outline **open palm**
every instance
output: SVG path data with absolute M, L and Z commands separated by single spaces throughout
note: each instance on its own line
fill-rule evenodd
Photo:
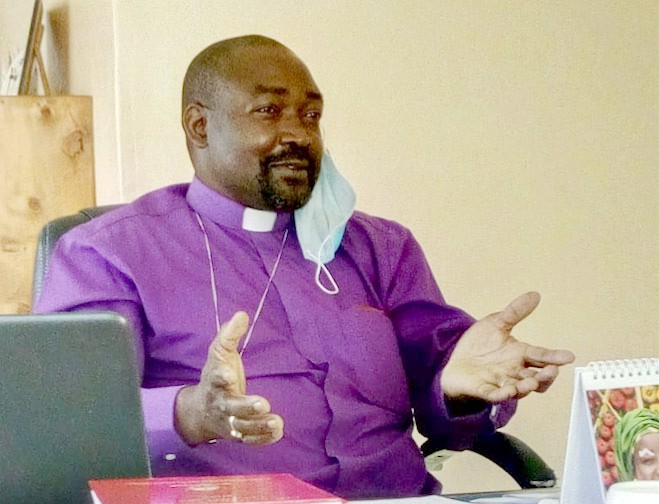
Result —
M 498 402 L 513 398 L 521 398 L 534 391 L 543 392 L 552 384 L 558 373 L 558 367 L 574 361 L 574 354 L 565 350 L 553 350 L 527 344 L 519 341 L 511 335 L 512 329 L 535 309 L 541 300 L 537 292 L 528 292 L 515 299 L 504 310 L 491 314 L 476 322 L 460 339 L 442 373 L 442 388 L 446 397 L 455 399 L 472 398 L 493 402 Z

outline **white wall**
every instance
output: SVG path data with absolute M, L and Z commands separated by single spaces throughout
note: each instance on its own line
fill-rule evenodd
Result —
M 31 21 L 33 6 L 33 2 L 29 0 L 0 0 L 0 59 L 3 69 L 8 63 L 9 57 L 14 55 L 19 52 L 24 50 L 27 39 Z
M 306 61 L 325 96 L 326 112 L 323 122 L 327 141 L 341 170 L 355 184 L 360 209 L 399 220 L 410 227 L 422 243 L 447 299 L 479 316 L 503 307 L 508 300 L 528 289 L 538 289 L 545 298 L 537 312 L 520 326 L 517 334 L 531 343 L 574 349 L 580 365 L 594 359 L 659 355 L 659 62 L 658 58 L 659 6 L 654 0 L 500 0 L 496 2 L 465 0 L 335 0 L 329 3 L 294 0 L 212 0 L 185 2 L 170 0 L 94 0 L 59 0 L 69 8 L 71 22 L 69 55 L 72 93 L 94 95 L 99 203 L 129 199 L 161 185 L 188 180 L 192 173 L 179 124 L 180 84 L 189 60 L 203 47 L 223 37 L 262 32 L 287 44 Z M 507 430 L 529 441 L 561 473 L 573 372 L 568 367 L 548 394 L 526 398 Z M 500 473 L 472 456 L 463 455 L 449 462 L 440 475 L 447 491 L 502 487 Z

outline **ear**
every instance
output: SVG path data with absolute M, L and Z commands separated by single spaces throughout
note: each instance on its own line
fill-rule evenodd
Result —
M 192 103 L 187 105 L 183 113 L 182 121 L 186 136 L 189 142 L 199 148 L 204 148 L 208 146 L 206 128 L 207 122 L 206 113 L 206 109 L 200 105 L 195 103 Z

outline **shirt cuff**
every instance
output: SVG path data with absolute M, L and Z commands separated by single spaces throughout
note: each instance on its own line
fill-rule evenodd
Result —
M 141 396 L 146 434 L 150 458 L 153 464 L 160 464 L 176 460 L 178 454 L 189 449 L 189 448 L 176 432 L 174 425 L 174 410 L 177 395 L 184 386 L 170 386 L 172 387 L 141 388 Z
M 435 378 L 433 385 L 429 390 L 425 399 L 419 403 L 415 411 L 418 429 L 420 433 L 429 439 L 435 439 L 442 447 L 452 450 L 463 450 L 472 446 L 477 437 L 486 432 L 492 432 L 506 424 L 515 412 L 517 400 L 510 400 L 495 404 L 478 401 L 468 402 L 465 408 L 456 408 L 450 405 L 440 386 L 440 378 L 438 374 Z

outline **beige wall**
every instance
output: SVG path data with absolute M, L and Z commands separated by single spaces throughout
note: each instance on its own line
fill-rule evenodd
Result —
M 69 52 L 70 92 L 95 95 L 98 194 L 100 203 L 130 199 L 161 185 L 188 180 L 191 174 L 178 117 L 180 83 L 188 62 L 196 52 L 217 39 L 247 33 L 265 33 L 291 46 L 308 64 L 326 98 L 325 133 L 340 169 L 355 184 L 360 209 L 401 221 L 412 229 L 422 244 L 447 299 L 478 316 L 500 308 L 521 291 L 538 289 L 545 298 L 536 314 L 519 326 L 518 335 L 532 343 L 575 350 L 580 365 L 595 359 L 659 355 L 659 63 L 658 59 L 659 5 L 654 0 L 438 1 L 335 0 L 331 2 L 218 0 L 186 2 L 171 0 L 59 0 L 68 10 L 71 22 Z M 528 441 L 561 473 L 572 383 L 570 367 L 546 395 L 526 398 L 507 430 Z M 471 455 L 451 459 L 439 476 L 448 491 L 501 487 L 501 473 Z
M 94 141 L 97 202 L 119 201 L 122 197 L 121 172 L 117 134 L 119 128 L 117 122 L 116 77 L 113 0 L 43 0 L 44 9 L 43 24 L 45 29 L 41 50 L 47 69 L 47 75 L 54 94 L 68 94 L 93 95 L 94 123 Z M 4 67 L 10 55 L 24 50 L 30 26 L 34 0 L 0 0 L 0 60 Z M 37 77 L 37 85 L 42 93 L 41 82 Z

